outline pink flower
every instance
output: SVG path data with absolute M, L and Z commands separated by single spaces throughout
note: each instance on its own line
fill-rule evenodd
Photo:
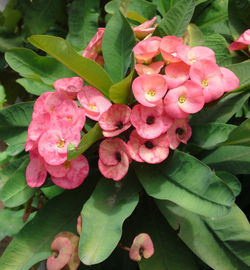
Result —
M 45 102 L 47 98 L 48 97 L 54 93 L 55 92 L 46 92 L 39 96 L 34 105 L 32 117 L 33 119 L 41 115 L 42 114 L 48 112 L 45 109 Z
M 105 29 L 106 28 L 98 28 L 98 30 L 94 37 L 91 40 L 87 47 L 83 52 L 82 56 L 93 60 L 102 66 L 104 63 L 103 57 L 102 54 L 102 41 Z
M 35 150 L 37 147 L 37 142 L 32 140 L 28 137 L 27 138 L 25 144 L 25 150 L 26 152 L 31 150 Z
M 63 78 L 58 80 L 54 82 L 54 87 L 58 93 L 60 93 L 66 96 L 67 97 L 74 99 L 77 97 L 77 93 L 82 90 L 84 82 L 80 77 L 73 77 L 71 78 Z
M 26 169 L 26 180 L 28 185 L 33 188 L 42 186 L 45 181 L 47 176 L 47 172 L 45 167 L 44 162 L 42 158 L 39 154 L 37 150 L 34 150 L 30 151 L 30 161 Z
M 179 86 L 189 79 L 189 74 L 190 66 L 186 64 L 183 62 L 179 62 L 177 63 L 173 63 L 168 65 L 165 69 L 165 78 L 169 89 L 175 88 Z
M 167 63 L 171 63 L 180 62 L 181 60 L 178 55 L 177 52 L 177 47 L 183 44 L 183 42 L 182 38 L 179 38 L 175 36 L 164 36 L 166 37 L 162 38 L 160 45 L 160 50 L 166 64 Z
M 166 93 L 167 89 L 167 84 L 165 79 L 163 75 L 157 74 L 154 74 L 150 75 L 144 75 L 136 78 L 133 82 L 132 87 L 133 93 L 135 97 L 136 100 L 143 105 L 149 107 L 153 107 L 161 103 L 162 103 L 162 99 Z
M 113 104 L 107 111 L 102 114 L 99 120 L 99 124 L 100 126 L 103 130 L 103 135 L 106 137 L 113 137 L 118 135 L 129 128 L 131 125 L 130 120 L 130 116 L 131 110 L 127 105 L 121 104 Z
M 215 64 L 216 62 L 216 60 L 215 56 L 214 51 L 207 47 L 199 46 L 191 48 L 189 46 L 185 45 L 182 45 L 177 47 L 177 54 L 180 58 L 180 59 L 186 63 L 186 64 L 191 65 L 196 62 L 202 60 L 209 60 L 214 62 Z
M 231 43 L 229 47 L 228 46 L 229 51 L 234 51 L 239 50 L 248 49 L 248 45 L 250 45 L 250 29 L 247 29 L 235 42 Z
M 82 91 L 79 92 L 77 96 L 78 100 L 85 110 L 86 116 L 93 120 L 98 121 L 102 113 L 108 110 L 111 106 L 112 105 L 110 101 L 105 98 L 96 88 L 89 86 L 85 86 Z
M 159 105 L 155 107 L 151 108 L 150 107 L 146 107 L 140 104 L 139 104 L 135 106 L 134 106 L 131 113 L 130 119 L 132 124 L 136 129 L 139 135 L 144 138 L 148 139 L 152 139 L 157 137 L 166 132 L 173 122 L 172 118 L 169 117 L 164 111 L 163 105 Z
M 220 69 L 218 65 L 215 63 L 211 61 L 207 60 L 202 60 L 193 64 L 191 67 L 190 72 L 190 76 L 191 80 L 195 82 L 201 86 L 202 87 L 205 99 L 205 103 L 207 103 L 217 99 L 223 95 L 224 91 L 224 89 L 222 81 L 222 74 Z
M 237 76 L 230 70 L 226 68 L 222 67 L 220 67 L 220 70 L 222 74 L 222 81 L 224 88 L 224 92 L 228 92 L 238 88 L 239 86 L 239 80 Z
M 168 135 L 164 134 L 154 139 L 145 139 L 139 136 L 139 134 L 135 131 L 137 130 L 133 130 L 130 136 L 128 143 L 128 151 L 132 159 L 133 159 L 139 162 L 145 162 L 153 164 L 162 162 L 162 161 L 166 159 L 169 153 L 169 142 Z
M 162 61 L 157 61 L 159 62 L 154 62 L 148 65 L 140 64 L 136 64 L 135 67 L 136 70 L 138 75 L 140 76 L 144 75 L 159 74 L 164 65 L 164 62 Z
M 159 37 L 152 37 L 145 40 L 140 41 L 133 49 L 137 63 L 143 63 L 147 64 L 151 63 L 153 58 L 159 54 L 160 54 L 159 45 L 160 47 L 161 38 Z
M 43 113 L 38 116 L 32 120 L 28 128 L 28 136 L 32 141 L 36 142 L 45 131 L 49 128 L 50 122 L 50 114 L 48 113 Z
M 192 132 L 191 128 L 188 124 L 188 119 L 186 118 L 184 119 L 176 119 L 174 122 L 174 123 L 167 132 L 167 134 L 169 138 L 170 148 L 174 150 L 175 149 L 176 149 L 181 142 L 186 144 L 189 139 L 190 139 Z
M 128 170 L 129 166 L 129 162 L 130 162 L 127 150 L 127 146 L 121 139 L 117 138 L 108 138 L 110 139 L 106 139 L 100 144 L 99 153 L 99 159 L 98 164 L 100 172 L 102 173 L 104 177 L 118 181 L 122 179 L 126 174 Z
M 152 26 L 157 19 L 156 15 L 155 17 L 154 17 L 150 20 L 147 21 L 140 25 L 136 27 L 132 27 L 133 30 L 136 38 L 141 39 L 145 38 L 148 35 L 154 32 L 155 28 L 156 27 L 152 27 Z
M 170 90 L 164 98 L 165 110 L 167 114 L 174 118 L 184 118 L 188 117 L 190 113 L 195 113 L 199 111 L 203 108 L 204 104 L 204 97 L 202 89 L 200 85 L 192 81 L 188 80 L 182 85 L 176 88 Z
M 46 168 L 49 173 L 50 173 L 52 181 L 58 186 L 65 189 L 73 189 L 81 185 L 87 176 L 89 172 L 89 165 L 87 159 L 82 155 L 80 155 L 80 156 L 71 161 L 66 161 L 62 164 L 57 166 L 53 166 L 49 164 L 46 164 Z
M 67 124 L 63 123 L 62 124 L 60 128 L 61 129 L 57 128 L 51 129 L 44 133 L 43 134 L 40 139 L 38 143 L 38 149 L 39 153 L 49 165 L 59 165 L 63 163 L 67 160 L 67 148 L 70 142 L 74 143 L 77 147 L 80 140 L 80 133 L 78 129 L 75 129 L 69 128 Z
M 86 118 L 85 116 L 85 112 L 83 108 L 78 108 L 77 103 L 70 99 L 68 99 L 63 101 L 60 105 L 56 107 L 51 117 L 52 121 L 51 126 L 51 128 L 57 127 L 58 125 L 59 129 L 61 125 L 65 125 L 69 128 L 75 128 L 79 130 L 80 131 L 83 127 L 85 123 Z

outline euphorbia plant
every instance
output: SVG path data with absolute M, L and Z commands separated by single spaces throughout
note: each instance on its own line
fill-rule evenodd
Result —
M 83 2 L 76 0 L 71 5 L 67 41 L 60 37 L 48 35 L 32 35 L 27 40 L 39 50 L 35 53 L 28 49 L 19 48 L 8 51 L 5 56 L 7 63 L 23 77 L 20 82 L 28 92 L 35 93 L 34 87 L 41 89 L 34 101 L 15 104 L 0 111 L 2 139 L 8 144 L 6 166 L 1 170 L 4 182 L 0 196 L 7 209 L 1 210 L 15 212 L 25 210 L 25 221 L 31 213 L 27 224 L 18 232 L 0 260 L 0 269 L 28 269 L 47 259 L 47 269 L 138 269 L 176 270 L 181 269 L 248 269 L 250 265 L 250 228 L 246 217 L 235 203 L 235 198 L 240 194 L 241 186 L 240 182 L 249 172 L 249 126 L 247 100 L 250 96 L 249 87 L 248 32 L 244 15 L 232 15 L 232 9 L 242 11 L 242 6 L 229 1 L 229 27 L 226 33 L 214 33 L 215 25 L 207 30 L 204 14 L 204 22 L 196 15 L 203 10 L 218 9 L 227 13 L 227 6 L 207 1 L 180 0 L 164 3 L 143 0 L 125 1 L 111 1 L 106 4 L 106 24 L 97 25 L 97 17 L 89 18 L 83 7 L 100 9 L 91 1 Z M 79 39 L 84 37 L 84 47 L 76 38 L 72 15 L 84 16 L 83 29 L 87 31 L 92 23 L 96 26 L 89 36 L 83 31 L 79 31 Z M 51 56 L 40 56 L 41 50 Z M 236 47 L 242 51 L 230 53 Z M 81 240 L 75 235 L 77 230 Z M 235 22 L 237 17 L 242 23 Z

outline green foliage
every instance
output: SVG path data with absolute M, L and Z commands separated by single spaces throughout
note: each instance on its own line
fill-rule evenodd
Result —
M 235 175 L 228 173 L 230 172 L 224 171 L 216 171 L 216 175 L 222 179 L 232 190 L 234 194 L 235 197 L 239 195 L 241 191 L 241 184 L 237 177 Z

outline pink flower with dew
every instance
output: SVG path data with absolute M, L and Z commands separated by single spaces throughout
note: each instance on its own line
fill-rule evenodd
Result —
M 162 104 L 152 108 L 143 106 L 144 105 L 138 104 L 133 107 L 130 118 L 132 124 L 136 129 L 139 135 L 144 138 L 147 139 L 152 139 L 157 137 L 166 132 L 173 122 L 173 119 L 168 116 L 165 112 Z
M 133 81 L 132 88 L 133 93 L 136 100 L 143 105 L 149 107 L 153 107 L 157 105 L 162 103 L 162 99 L 166 93 L 167 91 L 167 84 L 165 79 L 163 75 L 157 74 L 153 74 L 151 75 L 145 75 L 138 77 Z
M 177 54 L 181 60 L 185 62 L 186 64 L 191 65 L 198 61 L 203 60 L 209 60 L 215 63 L 216 63 L 216 60 L 215 55 L 213 50 L 207 47 L 199 46 L 191 48 L 189 46 L 185 45 L 182 45 L 177 47 Z
M 195 82 L 201 86 L 203 90 L 203 92 L 205 99 L 205 103 L 207 103 L 217 99 L 223 95 L 224 91 L 223 83 L 222 79 L 223 79 L 222 73 L 218 65 L 215 63 L 209 60 L 202 60 L 196 63 L 194 63 L 191 67 L 190 72 L 190 76 L 191 80 Z
M 135 70 L 136 70 L 138 75 L 140 76 L 144 75 L 159 74 L 164 66 L 164 62 L 162 61 L 157 61 L 159 62 L 154 62 L 148 65 L 140 64 L 136 64 L 135 66 Z
M 108 138 L 103 141 L 100 145 L 99 152 L 99 159 L 98 163 L 99 169 L 103 176 L 110 179 L 117 181 L 121 180 L 126 174 L 128 170 L 130 161 L 127 150 L 127 145 L 119 138 Z
M 51 128 L 57 127 L 58 125 L 59 129 L 63 122 L 66 125 L 68 125 L 68 128 L 75 128 L 79 130 L 80 131 L 83 127 L 85 123 L 86 120 L 85 113 L 84 109 L 78 107 L 76 102 L 70 99 L 68 99 L 63 101 L 60 105 L 56 107 L 51 117 Z
M 169 141 L 168 137 L 166 133 L 154 139 L 145 139 L 139 136 L 139 135 L 136 130 L 133 130 L 130 136 L 129 140 L 127 144 L 128 148 L 128 151 L 132 159 L 133 159 L 139 162 L 144 162 L 152 164 L 160 163 L 161 162 L 167 158 L 169 153 Z
M 190 126 L 188 124 L 188 119 L 186 118 L 184 119 L 175 119 L 174 123 L 167 132 L 167 134 L 169 138 L 169 142 L 170 148 L 174 150 L 175 149 L 178 147 L 181 142 L 185 144 L 187 144 L 187 142 L 190 138 L 192 134 L 192 130 Z
M 39 154 L 37 150 L 31 150 L 30 153 L 30 161 L 26 169 L 26 179 L 28 186 L 32 187 L 33 188 L 42 186 L 45 181 L 47 176 L 47 172 L 43 159 Z
M 168 92 L 164 99 L 164 104 L 166 113 L 171 117 L 174 118 L 185 118 L 189 116 L 189 114 L 195 113 L 199 111 L 203 108 L 204 104 L 204 97 L 202 87 L 198 84 L 192 81 L 188 80 L 182 85 L 169 91 Z
M 129 128 L 131 125 L 130 120 L 130 116 L 131 110 L 127 105 L 121 104 L 113 104 L 107 111 L 102 114 L 99 120 L 99 124 L 100 126 L 103 130 L 103 135 L 106 137 L 113 137 L 118 135 Z
M 74 99 L 76 99 L 77 95 L 77 93 L 83 89 L 83 85 L 84 83 L 83 79 L 79 77 L 73 77 L 71 78 L 63 78 L 58 80 L 54 82 L 54 87 L 58 93 L 62 94 L 69 98 Z
M 189 79 L 189 74 L 190 66 L 186 64 L 183 62 L 179 62 L 177 63 L 173 63 L 168 65 L 165 69 L 165 78 L 169 89 L 175 88 L 179 86 Z
M 146 259 L 150 258 L 154 253 L 154 246 L 152 241 L 149 235 L 145 233 L 140 233 L 142 234 L 137 235 L 133 241 L 133 243 L 130 249 L 129 254 L 130 259 L 137 262 L 141 261 L 142 257 L 142 256 Z
M 62 122 L 60 129 L 59 127 L 52 129 L 49 130 L 42 135 L 38 143 L 38 149 L 39 153 L 49 165 L 59 165 L 63 163 L 67 160 L 67 148 L 70 142 L 74 143 L 77 148 L 78 145 L 81 137 L 79 129 L 75 128 L 69 128 L 69 127 L 66 123 Z
M 132 27 L 133 30 L 136 38 L 141 39 L 143 39 L 148 35 L 153 33 L 155 29 L 155 27 L 156 26 L 152 27 L 155 22 L 157 19 L 157 17 L 156 16 L 149 20 L 136 27 Z
M 46 92 L 39 96 L 34 105 L 33 111 L 32 118 L 33 119 L 41 115 L 42 114 L 48 112 L 45 109 L 45 105 L 44 105 L 47 98 L 48 97 L 54 93 L 55 92 Z
M 28 136 L 32 141 L 36 142 L 45 131 L 49 128 L 50 122 L 50 113 L 43 113 L 38 117 L 34 118 L 31 122 L 28 128 Z
M 239 80 L 237 76 L 230 70 L 226 68 L 222 67 L 220 67 L 220 70 L 222 74 L 222 81 L 224 88 L 224 92 L 228 92 L 238 88 L 239 86 Z
M 93 120 L 98 121 L 99 121 L 101 114 L 106 111 L 111 107 L 112 103 L 103 96 L 96 88 L 89 86 L 85 86 L 82 91 L 78 93 L 77 97 L 80 103 L 83 107 L 85 111 L 86 116 Z
M 35 141 L 31 140 L 28 136 L 25 143 L 25 151 L 27 152 L 31 150 L 35 150 L 37 147 L 37 141 Z
M 182 38 L 179 38 L 175 36 L 164 36 L 166 37 L 162 38 L 160 45 L 160 50 L 164 60 L 166 64 L 180 62 L 181 60 L 178 55 L 177 51 L 177 47 L 183 44 L 183 42 Z
M 161 38 L 159 37 L 152 37 L 145 40 L 140 41 L 133 49 L 134 54 L 137 61 L 137 63 L 151 64 L 153 58 L 159 54 L 160 54 L 159 45 L 160 47 Z
M 86 158 L 82 155 L 80 155 L 80 156 L 71 161 L 66 161 L 62 164 L 57 166 L 53 166 L 49 164 L 46 164 L 46 168 L 49 173 L 50 173 L 52 181 L 58 186 L 65 189 L 73 189 L 81 185 L 85 179 L 88 175 L 89 171 L 89 164 Z
M 83 52 L 82 56 L 93 60 L 102 66 L 104 63 L 103 57 L 102 54 L 102 41 L 105 29 L 106 28 L 98 28 L 98 30 L 94 37 L 91 40 L 86 48 Z
M 248 49 L 248 45 L 250 45 L 250 29 L 247 29 L 235 42 L 231 43 L 229 47 L 228 46 L 229 51 L 234 51 L 239 50 Z

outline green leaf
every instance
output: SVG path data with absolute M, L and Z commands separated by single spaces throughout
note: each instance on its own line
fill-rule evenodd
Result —
M 179 0 L 172 0 L 168 1 L 162 0 L 153 0 L 152 2 L 156 5 L 158 10 L 161 14 L 163 16 L 164 16 L 166 12 L 176 4 Z
M 137 204 L 139 199 L 139 185 L 138 185 L 134 174 L 128 174 L 122 181 L 116 182 L 103 178 L 101 179 L 91 197 L 84 206 L 82 212 L 83 225 L 82 226 L 83 230 L 80 238 L 79 251 L 79 256 L 82 262 L 87 265 L 96 264 L 103 261 L 110 255 L 117 245 L 122 235 L 122 226 L 125 219 L 131 215 Z
M 234 194 L 235 197 L 239 195 L 241 191 L 241 183 L 235 175 L 228 173 L 230 172 L 222 171 L 216 171 L 216 175 L 222 179 L 232 190 Z
M 54 92 L 55 90 L 54 88 L 46 84 L 39 80 L 26 78 L 23 78 L 15 80 L 19 83 L 19 84 L 23 86 L 27 92 L 32 94 L 35 95 L 39 96 L 45 92 Z
M 15 207 L 21 205 L 30 199 L 36 191 L 36 189 L 35 188 L 31 188 L 27 185 L 26 180 L 26 168 L 29 162 L 29 158 L 26 157 L 26 158 L 15 171 L 13 171 L 7 182 L 4 185 L 2 189 L 0 194 L 0 198 L 5 206 L 10 207 Z
M 131 93 L 131 89 L 132 81 L 134 77 L 135 73 L 135 70 L 132 70 L 128 76 L 124 79 L 116 84 L 113 85 L 109 90 L 109 95 L 111 100 L 115 103 L 124 104 L 128 104 Z
M 179 236 L 192 251 L 213 269 L 228 270 L 245 270 L 249 269 L 250 263 L 250 230 L 249 223 L 241 210 L 235 205 L 227 216 L 210 219 L 194 214 L 170 202 L 157 200 L 156 202 L 160 209 L 160 210 L 174 229 L 178 228 L 180 223 L 180 229 Z
M 245 121 L 238 127 L 231 132 L 228 139 L 223 145 L 241 145 L 250 146 L 250 119 L 248 119 Z
M 128 7 L 130 0 L 120 0 L 119 9 L 124 16 L 126 16 L 127 10 L 128 12 Z
M 74 144 L 69 144 L 68 149 L 68 160 L 72 160 L 74 159 L 83 153 L 98 140 L 103 137 L 102 132 L 102 130 L 99 125 L 98 122 L 88 133 L 83 136 L 77 148 L 76 149 Z
M 201 160 L 213 168 L 217 170 L 224 170 L 232 173 L 237 175 L 240 174 L 250 174 L 250 147 L 246 146 L 231 145 L 227 146 L 222 146 L 213 151 Z
M 212 107 L 210 108 L 203 108 L 203 110 L 198 113 L 194 115 L 192 115 L 191 122 L 190 120 L 191 125 L 207 123 L 211 122 L 215 122 L 226 123 L 233 115 L 239 111 L 250 96 L 250 92 L 246 92 L 238 93 L 235 92 L 230 94 L 224 98 L 220 99 L 218 103 Z
M 105 64 L 105 68 L 115 83 L 121 81 L 124 77 L 130 64 L 131 60 L 130 58 L 132 50 L 136 43 L 135 40 L 134 34 L 129 24 L 122 14 L 118 10 L 112 17 L 109 21 L 105 29 L 102 44 L 102 50 Z
M 156 12 L 156 5 L 148 1 L 144 0 L 130 0 L 128 10 L 128 12 L 135 12 L 139 14 L 143 17 L 147 19 L 148 20 L 152 19 L 155 16 Z
M 6 31 L 6 29 L 2 27 L 0 27 L 0 51 L 3 52 L 4 52 L 14 47 L 17 47 L 21 45 L 23 41 L 23 37 L 21 37 L 17 35 L 10 32 Z
M 200 147 L 204 149 L 210 149 L 215 147 L 221 143 L 226 141 L 228 139 L 229 135 L 236 127 L 237 126 L 232 125 L 214 122 L 212 123 L 208 123 L 197 125 L 193 125 L 192 128 L 192 136 L 190 141 L 189 142 L 199 146 Z
M 198 27 L 194 24 L 190 23 L 187 28 L 186 33 L 184 35 L 184 42 L 186 38 L 186 40 L 185 44 L 189 45 L 191 47 L 200 46 L 204 46 L 205 40 L 205 39 L 202 33 Z
M 236 39 L 246 30 L 250 28 L 250 1 L 248 0 L 229 0 L 228 8 L 228 12 L 230 27 L 232 33 L 234 38 Z
M 41 188 L 41 189 L 45 196 L 49 199 L 51 199 L 57 196 L 63 192 L 65 190 L 59 187 L 60 186 L 52 185 L 54 186 L 46 187 Z
M 0 87 L 0 109 L 2 109 L 3 105 L 3 104 L 6 100 L 6 98 L 5 100 L 6 96 L 4 88 L 1 84 Z
M 67 37 L 67 41 L 74 47 L 78 48 L 81 50 L 85 48 L 88 44 L 97 31 L 98 23 L 98 18 L 100 11 L 100 1 L 86 0 L 74 0 L 70 7 L 68 23 L 69 25 L 69 32 Z
M 136 173 L 147 194 L 155 198 L 163 200 L 169 200 L 189 210 L 202 215 L 209 216 L 218 216 L 225 215 L 230 209 L 234 201 L 233 191 L 226 185 L 203 163 L 192 156 L 180 151 L 175 150 L 174 154 L 171 160 L 168 160 L 160 164 L 148 165 L 136 165 Z
M 146 20 L 146 19 L 136 12 L 132 11 L 128 11 L 126 15 L 126 18 L 133 20 L 140 23 L 141 24 L 147 21 Z
M 56 60 L 50 57 L 39 56 L 31 50 L 22 48 L 17 49 L 13 49 L 7 52 L 5 55 L 6 60 L 10 67 L 16 71 L 22 76 L 28 78 L 34 79 L 38 79 L 42 80 L 46 84 L 53 85 L 54 81 L 59 80 L 57 79 L 68 77 L 72 77 L 76 75 L 63 65 Z
M 55 235 L 62 231 L 67 231 L 76 232 L 76 221 L 81 209 L 82 205 L 88 198 L 92 192 L 95 181 L 89 178 L 87 182 L 87 178 L 82 186 L 82 187 L 72 191 L 67 191 L 51 200 L 37 213 L 36 217 L 23 228 L 17 235 L 10 244 L 1 258 L 0 263 L 0 270 L 27 270 L 38 262 L 47 259 L 51 254 L 50 245 Z
M 247 88 L 247 86 L 249 91 L 250 89 L 250 61 L 246 61 L 244 62 L 227 66 L 227 68 L 228 68 L 235 73 L 235 74 L 239 79 L 240 83 L 240 87 L 244 87 L 243 86 Z
M 46 32 L 54 23 L 56 19 L 55 13 L 56 14 L 60 11 L 61 7 L 61 6 L 65 4 L 64 1 L 60 0 L 49 0 L 44 2 L 43 0 L 37 0 L 31 2 L 25 14 L 24 19 L 24 27 L 32 34 L 42 34 Z
M 24 146 L 27 136 L 27 130 L 32 118 L 33 107 L 34 103 L 32 102 L 26 102 L 22 103 L 19 103 L 5 108 L 0 111 L 0 135 L 1 139 L 5 141 L 9 146 L 7 151 L 9 155 L 15 155 L 19 153 L 24 150 Z
M 33 45 L 42 50 L 46 52 L 55 58 L 66 66 L 78 75 L 84 79 L 90 84 L 100 90 L 103 94 L 107 96 L 109 89 L 113 83 L 111 79 L 108 75 L 102 68 L 101 66 L 92 60 L 78 55 L 76 51 L 70 46 L 68 42 L 61 38 L 57 37 L 42 35 L 33 35 L 28 39 Z
M 153 35 L 157 35 L 162 37 L 168 35 L 175 35 L 179 37 L 181 37 L 184 33 L 191 19 L 194 12 L 195 6 L 195 4 L 193 0 L 180 0 L 170 9 L 168 11 L 158 25 Z

